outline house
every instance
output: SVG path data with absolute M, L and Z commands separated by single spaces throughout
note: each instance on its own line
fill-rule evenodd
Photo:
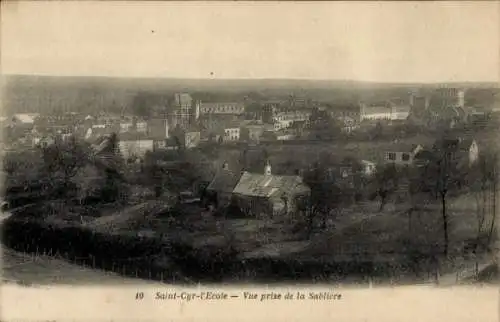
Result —
M 384 163 L 393 163 L 397 165 L 409 165 L 413 164 L 414 158 L 416 154 L 423 150 L 423 146 L 419 144 L 413 144 L 415 145 L 407 144 L 401 144 L 395 143 L 389 151 L 385 151 L 384 158 Z
M 230 114 L 217 114 L 219 115 L 211 114 L 204 114 L 199 118 L 198 124 L 202 132 L 204 137 L 208 137 L 211 134 L 222 134 L 223 129 L 228 126 L 236 126 L 240 127 L 240 124 L 244 124 L 245 120 L 241 116 Z
M 213 128 L 210 130 L 206 130 L 207 135 L 210 140 L 219 143 L 227 143 L 236 142 L 240 141 L 241 131 L 240 127 L 242 123 L 238 122 L 229 122 L 225 124 L 219 124 L 218 128 Z
M 123 133 L 118 136 L 119 141 L 118 144 L 119 150 L 122 155 L 126 160 L 131 159 L 138 158 L 142 159 L 148 151 L 153 151 L 155 139 L 143 133 L 134 132 L 136 133 Z
M 360 113 L 360 122 L 368 120 L 368 121 L 377 120 L 391 120 L 392 108 L 388 102 L 377 102 L 369 104 L 361 102 L 359 106 Z
M 393 121 L 403 121 L 408 119 L 411 110 L 411 106 L 400 99 L 394 99 L 389 101 L 389 104 L 391 109 L 390 116 L 390 120 Z
M 223 133 L 223 142 L 232 142 L 239 141 L 240 139 L 240 129 L 239 124 L 234 124 L 234 123 L 225 127 L 224 126 Z
M 239 180 L 241 175 L 229 169 L 228 162 L 224 162 L 221 169 L 217 172 L 215 176 L 206 189 L 207 194 L 215 200 L 217 208 L 225 207 L 229 205 L 232 199 L 233 191 L 237 184 Z
M 243 103 L 231 102 L 227 102 L 209 103 L 201 102 L 200 105 L 200 115 L 211 114 L 223 114 L 223 115 L 227 114 L 240 115 L 245 112 L 245 107 Z
M 440 153 L 447 153 L 448 156 L 452 158 L 452 161 L 456 162 L 460 166 L 471 166 L 477 162 L 479 158 L 479 148 L 478 144 L 476 140 L 470 137 L 464 136 L 460 136 L 456 137 L 447 137 L 437 140 L 433 146 L 433 151 Z
M 173 137 L 180 147 L 187 149 L 196 147 L 200 144 L 201 140 L 201 135 L 200 130 L 193 126 L 188 127 L 183 129 L 180 125 L 173 129 L 171 133 L 171 137 Z
M 14 114 L 12 118 L 12 122 L 16 125 L 32 125 L 36 122 L 35 121 L 39 115 L 38 113 L 16 113 L 18 114 Z
M 310 188 L 305 184 L 300 176 L 296 175 L 273 175 L 271 171 L 271 166 L 268 161 L 262 173 L 257 173 L 243 172 L 236 185 L 233 191 L 233 195 L 239 208 L 246 214 L 253 216 L 269 215 L 273 216 L 286 215 L 294 213 L 298 210 L 299 204 L 302 200 L 310 195 Z
M 275 131 L 277 131 L 291 127 L 295 122 L 305 121 L 309 121 L 312 113 L 308 110 L 292 110 L 290 111 L 277 112 L 272 118 L 272 123 L 274 126 Z

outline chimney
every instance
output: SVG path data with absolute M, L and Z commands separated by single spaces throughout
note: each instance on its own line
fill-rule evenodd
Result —
M 415 94 L 416 93 L 412 92 L 411 91 L 409 99 L 409 103 L 410 107 L 413 107 L 415 104 Z
M 271 165 L 269 161 L 270 160 L 266 161 L 266 164 L 264 168 L 264 174 L 266 175 L 270 175 L 272 174 L 271 169 Z

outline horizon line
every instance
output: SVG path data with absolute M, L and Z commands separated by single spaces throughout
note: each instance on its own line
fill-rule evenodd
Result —
M 450 84 L 463 83 L 487 83 L 500 85 L 500 81 L 486 80 L 474 80 L 470 81 L 466 80 L 447 80 L 429 82 L 425 81 L 384 81 L 340 78 L 318 78 L 296 77 L 256 77 L 252 78 L 248 77 L 231 77 L 225 78 L 203 77 L 174 77 L 152 76 L 120 76 L 98 75 L 65 75 L 43 74 L 8 74 L 2 73 L 1 78 L 12 77 L 36 77 L 59 78 L 89 78 L 112 79 L 146 80 L 175 80 L 210 81 L 284 81 L 306 81 L 329 82 L 336 82 L 376 84 L 389 84 L 406 85 L 425 85 L 442 84 L 446 83 Z

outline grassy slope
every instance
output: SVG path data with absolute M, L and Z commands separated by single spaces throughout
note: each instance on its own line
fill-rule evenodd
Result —
M 51 285 L 64 284 L 68 285 L 83 284 L 95 284 L 99 285 L 106 284 L 128 284 L 137 283 L 137 279 L 123 277 L 117 274 L 98 270 L 69 263 L 67 261 L 48 256 L 44 256 L 34 257 L 4 248 L 2 250 L 2 278 L 4 282 L 17 283 L 24 285 Z M 149 283 L 154 283 L 149 281 L 143 281 Z

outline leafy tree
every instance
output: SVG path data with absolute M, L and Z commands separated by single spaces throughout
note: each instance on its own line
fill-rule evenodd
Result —
M 300 206 L 305 213 L 307 222 L 308 234 L 310 237 L 315 220 L 320 216 L 323 218 L 323 226 L 325 226 L 327 217 L 333 214 L 333 212 L 339 205 L 341 192 L 338 186 L 329 178 L 325 174 L 325 169 L 318 167 L 305 174 L 304 181 L 310 188 L 311 192 L 310 199 Z

